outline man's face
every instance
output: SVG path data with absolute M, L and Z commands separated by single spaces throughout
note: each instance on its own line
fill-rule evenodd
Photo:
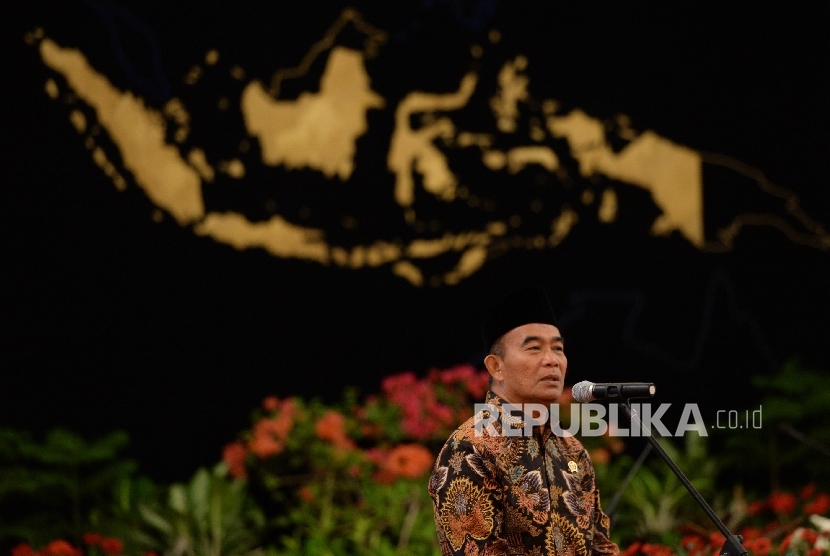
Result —
M 504 398 L 513 404 L 536 403 L 548 405 L 557 401 L 562 393 L 567 367 L 567 359 L 564 352 L 564 343 L 558 328 L 549 324 L 534 323 L 520 326 L 510 331 L 502 337 L 504 357 L 491 355 L 487 358 L 493 358 L 488 366 L 496 381 L 499 381 Z

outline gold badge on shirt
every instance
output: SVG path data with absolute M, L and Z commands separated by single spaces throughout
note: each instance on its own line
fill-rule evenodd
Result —
M 571 473 L 575 473 L 578 469 L 578 466 L 576 462 L 572 460 L 568 462 L 568 467 Z

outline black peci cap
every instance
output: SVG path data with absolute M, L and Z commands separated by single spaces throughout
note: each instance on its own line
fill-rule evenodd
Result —
M 546 293 L 542 287 L 534 286 L 516 291 L 500 301 L 494 306 L 484 320 L 482 328 L 482 334 L 485 350 L 489 352 L 495 342 L 506 333 L 516 327 L 531 323 L 539 323 L 550 324 L 558 327 L 557 321 Z

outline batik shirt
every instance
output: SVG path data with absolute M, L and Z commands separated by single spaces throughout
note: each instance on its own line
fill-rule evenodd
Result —
M 549 425 L 534 426 L 532 436 L 502 436 L 502 401 L 490 391 L 486 400 L 491 407 L 468 420 L 447 440 L 437 459 L 429 483 L 429 491 L 433 501 L 437 533 L 443 555 L 488 556 L 492 555 L 567 556 L 619 555 L 619 547 L 609 539 L 610 520 L 601 509 L 594 470 L 587 452 L 577 439 L 567 434 L 554 434 Z M 492 429 L 482 428 L 477 434 L 474 423 L 482 418 L 492 421 Z M 513 428 L 525 428 L 520 417 L 509 415 L 506 421 Z

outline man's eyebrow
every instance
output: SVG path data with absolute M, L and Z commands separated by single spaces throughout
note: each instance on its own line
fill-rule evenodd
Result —
M 541 336 L 537 336 L 529 336 L 525 337 L 521 345 L 524 346 L 529 343 L 537 341 L 543 341 L 543 338 Z M 564 338 L 561 336 L 556 336 L 551 338 L 553 343 L 564 343 Z

